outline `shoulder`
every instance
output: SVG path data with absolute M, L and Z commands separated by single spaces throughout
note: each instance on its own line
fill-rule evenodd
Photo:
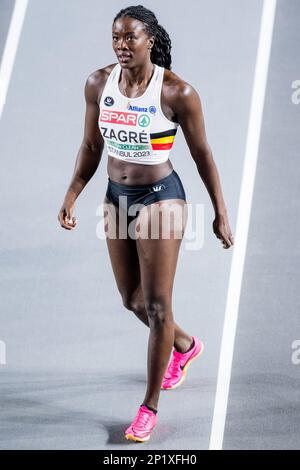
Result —
M 163 81 L 162 92 L 164 98 L 176 113 L 181 110 L 184 109 L 184 110 L 189 109 L 198 102 L 199 103 L 200 99 L 199 94 L 193 86 L 178 75 L 172 71 L 165 69 L 164 77 Z
M 113 63 L 95 71 L 89 74 L 86 80 L 85 87 L 85 94 L 88 99 L 90 98 L 95 101 L 99 104 L 102 94 L 104 88 L 108 78 L 110 74 L 113 69 L 118 63 Z

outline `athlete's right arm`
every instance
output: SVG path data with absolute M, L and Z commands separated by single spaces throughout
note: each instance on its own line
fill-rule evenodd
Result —
M 72 217 L 75 201 L 88 182 L 92 177 L 96 171 L 100 162 L 104 146 L 104 142 L 98 126 L 99 106 L 97 101 L 101 87 L 102 71 L 98 71 L 89 75 L 86 82 L 84 91 L 86 104 L 86 108 L 83 139 L 77 155 L 74 171 L 61 208 L 58 215 L 58 219 L 62 227 L 69 230 L 75 228 L 77 221 L 75 217 Z

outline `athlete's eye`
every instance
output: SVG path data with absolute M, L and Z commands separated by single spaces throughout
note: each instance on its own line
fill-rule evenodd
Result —
M 129 36 L 128 35 L 127 40 L 137 39 L 133 36 Z M 113 36 L 112 39 L 113 41 L 117 41 L 119 39 L 117 37 Z

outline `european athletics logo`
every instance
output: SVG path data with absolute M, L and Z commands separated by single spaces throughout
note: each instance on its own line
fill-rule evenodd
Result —
M 106 96 L 104 100 L 104 104 L 107 106 L 112 106 L 114 103 L 114 99 L 110 96 Z

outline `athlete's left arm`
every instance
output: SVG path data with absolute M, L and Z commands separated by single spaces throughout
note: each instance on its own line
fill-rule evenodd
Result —
M 201 100 L 196 90 L 188 83 L 183 81 L 177 85 L 176 97 L 173 101 L 173 108 L 183 132 L 192 157 L 196 164 L 198 172 L 208 191 L 215 211 L 215 218 L 213 222 L 213 230 L 217 238 L 221 239 L 224 248 L 229 248 L 234 242 L 232 233 L 229 225 L 227 211 L 222 192 L 220 180 L 217 168 L 213 158 L 212 151 L 207 140 Z

